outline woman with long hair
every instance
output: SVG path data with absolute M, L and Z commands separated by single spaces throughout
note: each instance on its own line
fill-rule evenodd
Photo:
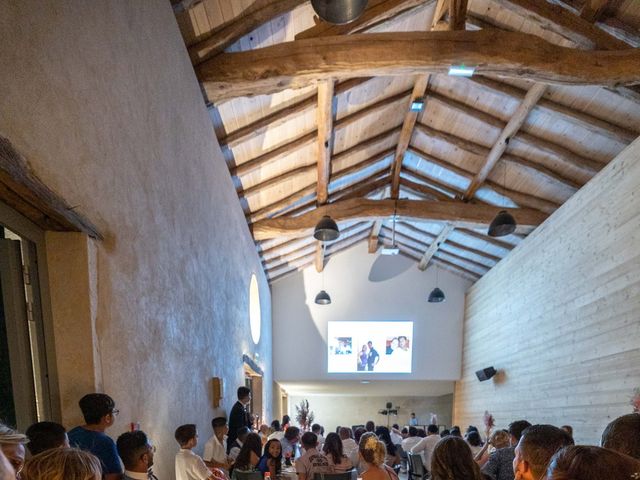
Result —
M 260 460 L 262 445 L 259 435 L 255 433 L 249 433 L 245 440 L 233 466 L 233 472 L 240 471 L 255 471 Z
M 469 446 L 465 440 L 459 437 L 453 436 L 449 436 L 439 440 L 434 449 L 432 456 L 430 469 L 431 469 L 432 480 L 485 480 L 486 477 L 480 472 L 480 468 L 474 460 Z
M 546 479 L 551 480 L 631 480 L 640 479 L 640 461 L 619 452 L 599 447 L 577 445 L 564 447 L 553 456 L 548 467 Z
M 322 450 L 326 457 L 333 473 L 340 473 L 348 471 L 352 469 L 353 465 L 347 456 L 343 454 L 343 446 L 339 434 L 331 432 L 326 436 Z
M 272 439 L 267 441 L 264 448 L 264 452 L 258 463 L 257 469 L 263 473 L 269 472 L 272 479 L 275 479 L 276 475 L 279 475 L 281 471 L 282 457 L 282 447 L 280 441 L 276 439 Z
M 367 432 L 362 435 L 359 442 L 359 455 L 362 461 L 365 465 L 365 470 L 362 474 L 362 480 L 399 480 L 395 471 L 385 463 L 386 450 L 385 445 L 373 432 Z
M 401 460 L 396 447 L 393 443 L 391 439 L 390 432 L 388 428 L 384 426 L 378 426 L 375 431 L 375 433 L 380 441 L 384 443 L 386 450 L 385 460 L 385 464 L 392 468 L 396 465 L 400 464 Z
M 101 480 L 102 476 L 102 472 L 100 462 L 93 454 L 74 448 L 55 448 L 43 452 L 33 457 L 27 461 L 22 471 L 21 480 Z

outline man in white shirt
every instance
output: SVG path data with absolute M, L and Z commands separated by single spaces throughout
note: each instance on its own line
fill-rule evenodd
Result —
M 341 427 L 339 431 L 339 435 L 341 439 L 343 448 L 343 454 L 347 456 L 355 467 L 359 461 L 358 449 L 358 445 L 352 437 L 351 439 L 351 429 L 345 427 Z
M 422 456 L 423 463 L 426 469 L 430 471 L 431 459 L 436 444 L 441 438 L 438 432 L 439 432 L 438 426 L 432 424 L 427 427 L 427 437 L 421 439 L 410 451 L 412 453 L 418 453 Z
M 125 432 L 118 437 L 116 444 L 118 453 L 124 465 L 124 480 L 157 480 L 157 477 L 152 473 L 151 468 L 153 464 L 155 449 L 150 443 L 145 433 L 139 430 L 132 432 Z
M 225 480 L 224 475 L 216 471 L 212 471 L 207 467 L 202 458 L 191 451 L 197 444 L 198 435 L 194 424 L 187 424 L 177 428 L 175 434 L 175 440 L 180 444 L 180 449 L 175 458 L 175 475 L 176 480 Z
M 215 417 L 211 423 L 214 434 L 205 444 L 204 448 L 203 457 L 206 465 L 211 468 L 222 468 L 227 472 L 233 462 L 227 455 L 227 440 L 226 435 L 228 430 L 226 418 L 222 417 Z

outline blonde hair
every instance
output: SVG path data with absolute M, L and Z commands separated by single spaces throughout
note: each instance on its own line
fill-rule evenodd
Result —
M 360 437 L 359 448 L 359 452 L 365 462 L 377 466 L 381 466 L 384 462 L 386 454 L 386 448 L 384 443 L 378 440 L 378 438 L 373 432 L 367 432 Z
M 74 448 L 56 448 L 41 453 L 33 457 L 26 463 L 22 473 L 22 480 L 98 480 L 102 477 L 102 472 L 99 460 L 93 454 Z
M 507 431 L 503 430 L 497 430 L 491 435 L 490 439 L 490 443 L 497 449 L 505 448 L 509 446 L 510 439 L 510 435 Z

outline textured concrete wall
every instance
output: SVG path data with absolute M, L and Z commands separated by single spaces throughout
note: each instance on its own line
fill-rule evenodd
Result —
M 211 376 L 225 378 L 224 404 L 229 408 L 234 399 L 236 386 L 243 382 L 242 353 L 271 358 L 271 337 L 269 289 L 201 97 L 200 92 L 168 0 L 119 1 L 6 2 L 0 10 L 0 134 L 9 139 L 45 183 L 94 222 L 107 237 L 97 244 L 97 261 L 92 274 L 97 275 L 96 332 L 104 390 L 114 396 L 122 415 L 109 433 L 115 437 L 135 420 L 150 434 L 158 449 L 156 469 L 160 478 L 172 478 L 175 443 L 172 432 L 180 423 L 198 423 L 203 441 L 209 434 L 212 411 Z M 248 315 L 248 290 L 251 271 L 258 273 L 263 315 L 262 337 L 257 348 L 251 340 Z M 270 417 L 272 375 L 269 364 L 265 362 L 264 404 Z M 78 364 L 74 368 L 80 373 L 91 366 Z
M 407 425 L 410 413 L 415 412 L 420 425 L 429 424 L 431 412 L 437 414 L 438 424 L 451 426 L 453 395 L 448 395 L 416 397 L 400 396 L 378 397 L 323 396 L 319 395 L 291 396 L 289 412 L 290 416 L 295 419 L 296 411 L 295 405 L 299 405 L 304 398 L 309 401 L 310 410 L 314 412 L 316 422 L 324 426 L 326 431 L 335 431 L 337 426 L 351 426 L 357 424 L 362 424 L 371 419 L 377 424 L 387 425 L 387 417 L 378 413 L 379 410 L 384 409 L 387 402 L 392 402 L 395 407 L 399 407 L 399 415 L 389 417 L 390 424 L 397 423 L 401 426 Z

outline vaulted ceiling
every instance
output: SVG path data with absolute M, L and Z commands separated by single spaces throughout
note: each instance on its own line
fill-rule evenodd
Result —
M 640 22 L 640 1 L 629 0 L 370 0 L 361 18 L 338 27 L 319 21 L 308 1 L 298 0 L 173 0 L 174 10 L 244 211 L 270 282 L 312 265 L 321 271 L 328 257 L 359 242 L 367 242 L 372 255 L 392 237 L 392 217 L 396 215 L 395 241 L 403 254 L 414 259 L 422 270 L 432 263 L 475 281 L 481 277 L 640 134 Z M 498 239 L 487 236 L 487 226 L 497 212 L 507 207 L 520 225 L 514 234 Z M 341 237 L 323 248 L 311 235 L 314 224 L 326 213 L 339 222 Z M 476 68 L 472 78 L 448 76 L 448 67 L 463 64 Z M 424 98 L 424 109 L 416 114 L 409 109 L 412 99 Z

